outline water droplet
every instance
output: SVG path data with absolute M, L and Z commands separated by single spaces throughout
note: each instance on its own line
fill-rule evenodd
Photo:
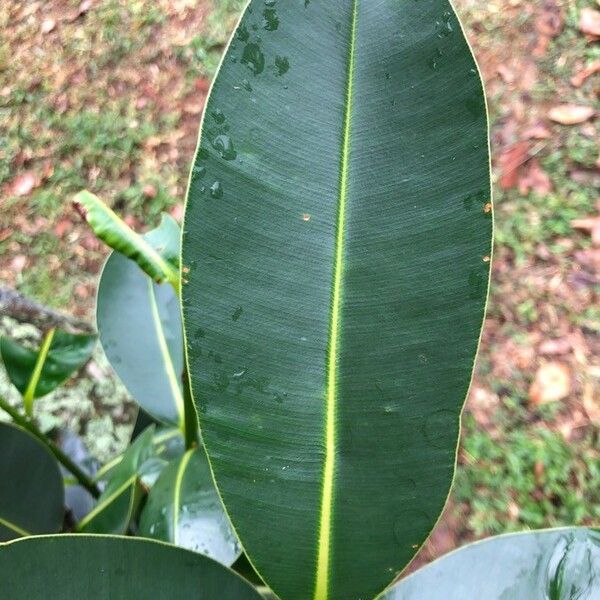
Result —
M 232 378 L 237 379 L 244 377 L 244 375 L 248 372 L 248 368 L 246 367 L 244 367 L 238 371 L 234 373 L 233 372 Z
M 221 157 L 226 160 L 233 160 L 237 157 L 237 153 L 234 148 L 233 143 L 231 139 L 228 135 L 222 134 L 217 136 L 212 140 L 212 144 L 214 148 L 218 151 Z
M 241 316 L 242 316 L 243 312 L 243 308 L 240 306 L 238 306 L 234 311 L 231 316 L 231 317 L 233 321 L 238 321 Z
M 250 35 L 247 28 L 245 24 L 243 24 L 238 28 L 237 35 L 238 39 L 239 39 L 243 42 L 249 41 L 248 40 L 250 36 Z
M 219 181 L 215 181 L 211 186 L 210 189 L 210 193 L 213 198 L 218 198 L 216 199 L 222 198 L 223 194 L 223 189 L 221 184 Z
M 222 110 L 218 108 L 212 111 L 211 110 L 211 115 L 214 120 L 217 124 L 222 124 L 225 120 L 226 118 Z
M 255 43 L 250 43 L 245 46 L 241 60 L 241 63 L 245 65 L 256 75 L 258 75 L 264 71 L 265 63 L 265 58 L 259 46 Z
M 438 69 L 439 65 L 439 61 L 442 56 L 442 52 L 438 47 L 433 57 L 429 60 L 429 65 L 431 69 L 436 70 Z
M 245 79 L 242 81 L 242 85 L 245 90 L 251 92 L 253 89 L 250 83 L 247 79 Z
M 193 172 L 195 176 L 196 177 L 200 179 L 201 178 L 206 174 L 206 167 L 199 165 L 196 164 L 193 168 Z
M 275 60 L 275 66 L 278 76 L 281 76 L 288 72 L 290 67 L 289 61 L 287 57 L 277 56 Z
M 443 15 L 441 20 L 438 20 L 435 22 L 438 33 L 437 34 L 438 38 L 446 37 L 451 35 L 454 30 L 453 25 L 451 19 L 452 15 L 449 11 L 445 11 Z
M 274 31 L 278 29 L 279 23 L 279 19 L 274 8 L 266 8 L 263 12 L 263 28 L 268 31 Z
M 390 80 L 391 79 L 391 75 L 388 71 L 388 73 L 385 73 L 385 76 L 386 80 Z
M 581 532 L 581 533 L 565 535 L 559 539 L 547 563 L 545 600 L 566 599 L 591 599 L 596 597 L 597 585 L 596 575 L 600 572 L 600 549 L 596 540 L 589 537 L 596 535 L 591 532 Z M 583 536 L 578 540 L 576 536 Z
M 275 6 L 276 2 L 276 0 L 264 0 L 264 4 L 269 7 L 271 7 Z

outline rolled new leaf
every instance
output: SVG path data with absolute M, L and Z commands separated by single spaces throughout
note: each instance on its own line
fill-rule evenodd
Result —
M 32 414 L 34 400 L 51 392 L 63 383 L 90 359 L 98 336 L 90 334 L 72 334 L 52 328 L 47 332 L 38 351 L 32 350 L 6 337 L 0 337 L 0 352 L 9 378 L 22 395 L 27 413 Z
M 36 438 L 26 431 L 16 426 L 0 422 L 0 542 L 24 536 L 43 533 L 53 533 L 59 530 L 63 522 L 64 514 L 64 490 L 62 477 L 56 459 Z
M 594 600 L 600 597 L 600 531 L 583 528 L 560 529 L 503 535 L 465 546 L 437 560 L 397 583 L 379 597 L 379 600 L 462 600 L 469 598 L 481 598 L 487 600 L 524 599 L 575 600 Z
M 137 503 L 140 498 L 138 483 L 139 470 L 142 464 L 151 456 L 154 427 L 151 426 L 133 442 L 123 455 L 120 461 L 110 472 L 107 483 L 96 505 L 78 524 L 77 530 L 85 533 L 121 534 L 126 532 Z
M 492 232 L 487 120 L 482 86 L 475 62 L 448 0 L 288 0 L 251 1 L 237 29 L 208 99 L 187 199 L 182 262 L 190 270 L 182 292 L 190 374 L 203 437 L 221 496 L 253 566 L 278 595 L 285 599 L 348 600 L 373 597 L 407 564 L 429 533 L 445 503 L 454 472 L 460 414 L 468 388 L 481 329 L 488 284 Z
M 62 535 L 36 537 L 0 545 L 0 578 L 3 596 L 12 600 L 72 600 L 77 597 L 92 600 L 122 599 L 133 600 L 171 600 L 175 598 L 201 600 L 262 600 L 261 595 L 248 583 L 234 572 L 205 556 L 155 541 L 111 536 Z
M 184 411 L 182 390 L 183 352 L 183 339 L 179 300 L 172 285 L 154 283 L 132 260 L 117 252 L 113 252 L 109 257 L 101 273 L 97 295 L 96 318 L 101 343 L 109 361 L 132 396 L 141 407 L 156 419 L 166 423 L 182 425 Z M 166 256 L 179 256 L 179 227 L 171 217 L 164 215 L 160 226 L 146 234 L 143 239 L 153 246 L 162 248 Z
M 159 249 L 155 248 L 151 242 L 135 232 L 121 219 L 96 195 L 85 190 L 78 193 L 74 198 L 74 205 L 88 223 L 98 238 L 104 241 L 107 245 L 133 260 L 154 280 L 159 283 L 170 282 L 177 290 L 179 285 L 178 252 L 174 255 L 170 247 L 166 254 Z
M 207 555 L 227 566 L 231 566 L 241 554 L 241 548 L 232 529 L 214 485 L 204 449 L 200 447 L 186 452 L 183 456 L 169 464 L 164 470 L 152 488 L 140 519 L 140 535 L 161 540 Z

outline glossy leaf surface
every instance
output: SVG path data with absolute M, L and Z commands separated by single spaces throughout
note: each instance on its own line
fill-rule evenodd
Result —
M 421 600 L 425 597 L 429 600 L 464 600 L 468 598 L 481 598 L 487 600 L 595 600 L 600 598 L 600 532 L 582 528 L 570 528 L 499 536 L 466 546 L 439 559 L 399 582 L 381 596 L 380 600 Z
M 166 253 L 156 248 L 149 240 L 135 232 L 99 198 L 93 194 L 85 190 L 78 193 L 74 198 L 74 204 L 93 230 L 96 236 L 109 246 L 136 262 L 153 280 L 159 283 L 170 282 L 176 289 L 179 284 L 179 274 L 177 266 L 178 253 L 173 256 L 172 247 L 166 248 Z
M 8 375 L 11 381 L 23 396 L 28 413 L 31 414 L 31 410 L 34 399 L 48 394 L 67 380 L 71 375 L 85 364 L 91 356 L 96 342 L 96 336 L 89 334 L 72 334 L 59 330 L 51 329 L 46 335 L 37 351 L 26 347 L 6 337 L 0 338 L 0 352 Z
M 468 387 L 481 328 L 488 281 L 492 229 L 486 112 L 479 74 L 456 17 L 447 0 L 301 0 L 268 2 L 253 0 L 245 13 L 215 81 L 207 106 L 186 206 L 182 261 L 190 270 L 182 295 L 193 390 L 203 437 L 221 495 L 250 560 L 274 591 L 287 600 L 373 598 L 410 559 L 431 529 L 444 505 L 454 470 L 460 412 Z
M 241 549 L 225 513 L 214 485 L 208 462 L 203 447 L 188 451 L 181 457 L 168 465 L 152 488 L 140 520 L 140 535 L 169 542 L 209 556 L 227 566 L 232 565 L 241 553 Z
M 0 422 L 0 541 L 33 534 L 57 532 L 62 525 L 64 514 L 64 493 L 62 477 L 57 463 L 53 455 L 35 438 L 25 430 L 9 424 Z
M 78 525 L 78 530 L 87 533 L 111 533 L 116 534 L 125 533 L 138 500 L 138 472 L 141 466 L 150 456 L 152 452 L 152 439 L 155 427 L 149 427 L 124 453 L 121 460 L 110 472 L 107 484 L 93 510 L 88 513 Z
M 0 578 L 3 596 L 12 600 L 73 600 L 77 598 L 92 600 L 171 600 L 175 598 L 199 600 L 263 600 L 257 591 L 232 571 L 202 555 L 150 540 L 104 536 L 71 535 L 30 538 L 0 546 Z
M 172 285 L 154 283 L 136 264 L 118 252 L 114 252 L 108 259 L 101 274 L 97 299 L 96 318 L 101 343 L 108 359 L 128 390 L 139 405 L 155 418 L 167 423 L 178 424 L 183 418 L 183 401 L 181 383 L 183 364 L 183 338 L 179 302 Z M 172 218 L 165 215 L 160 226 L 143 237 L 154 247 L 161 248 L 170 256 L 178 253 L 179 243 L 179 228 Z

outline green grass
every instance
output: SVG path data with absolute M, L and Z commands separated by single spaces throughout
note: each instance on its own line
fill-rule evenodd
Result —
M 478 428 L 472 416 L 465 417 L 465 432 L 462 450 L 465 462 L 458 469 L 454 491 L 455 501 L 469 504 L 468 526 L 477 536 L 497 534 L 508 531 L 555 526 L 592 524 L 600 518 L 600 447 L 591 435 L 575 443 L 567 443 L 560 433 L 549 430 L 541 423 L 529 426 L 519 420 L 514 427 L 514 417 L 501 422 L 508 412 L 506 408 L 497 416 L 501 426 L 495 437 Z M 545 421 L 552 418 L 551 409 L 546 407 Z M 517 410 L 523 412 L 522 407 L 517 404 Z

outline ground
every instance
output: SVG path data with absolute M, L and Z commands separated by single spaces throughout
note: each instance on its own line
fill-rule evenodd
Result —
M 485 77 L 490 112 L 494 175 L 496 240 L 491 297 L 475 377 L 465 411 L 457 477 L 446 513 L 420 558 L 422 563 L 466 540 L 511 530 L 597 522 L 600 517 L 600 406 L 598 380 L 600 373 L 600 306 L 598 302 L 600 251 L 598 132 L 594 118 L 598 100 L 600 57 L 597 6 L 592 0 L 458 0 L 454 2 Z M 85 187 L 100 195 L 140 230 L 154 225 L 163 209 L 179 218 L 204 99 L 226 41 L 243 3 L 239 0 L 135 0 L 31 1 L 3 0 L 0 13 L 0 281 L 44 303 L 92 321 L 96 279 L 106 253 L 71 208 L 70 196 Z M 122 390 L 100 353 L 76 382 L 40 403 L 41 424 L 49 430 L 62 420 L 83 434 L 92 452 L 104 460 L 124 444 L 131 426 L 132 412 Z M 3 318 L 1 330 L 35 341 L 38 332 Z M 6 382 L 0 381 L 0 391 L 10 394 Z

